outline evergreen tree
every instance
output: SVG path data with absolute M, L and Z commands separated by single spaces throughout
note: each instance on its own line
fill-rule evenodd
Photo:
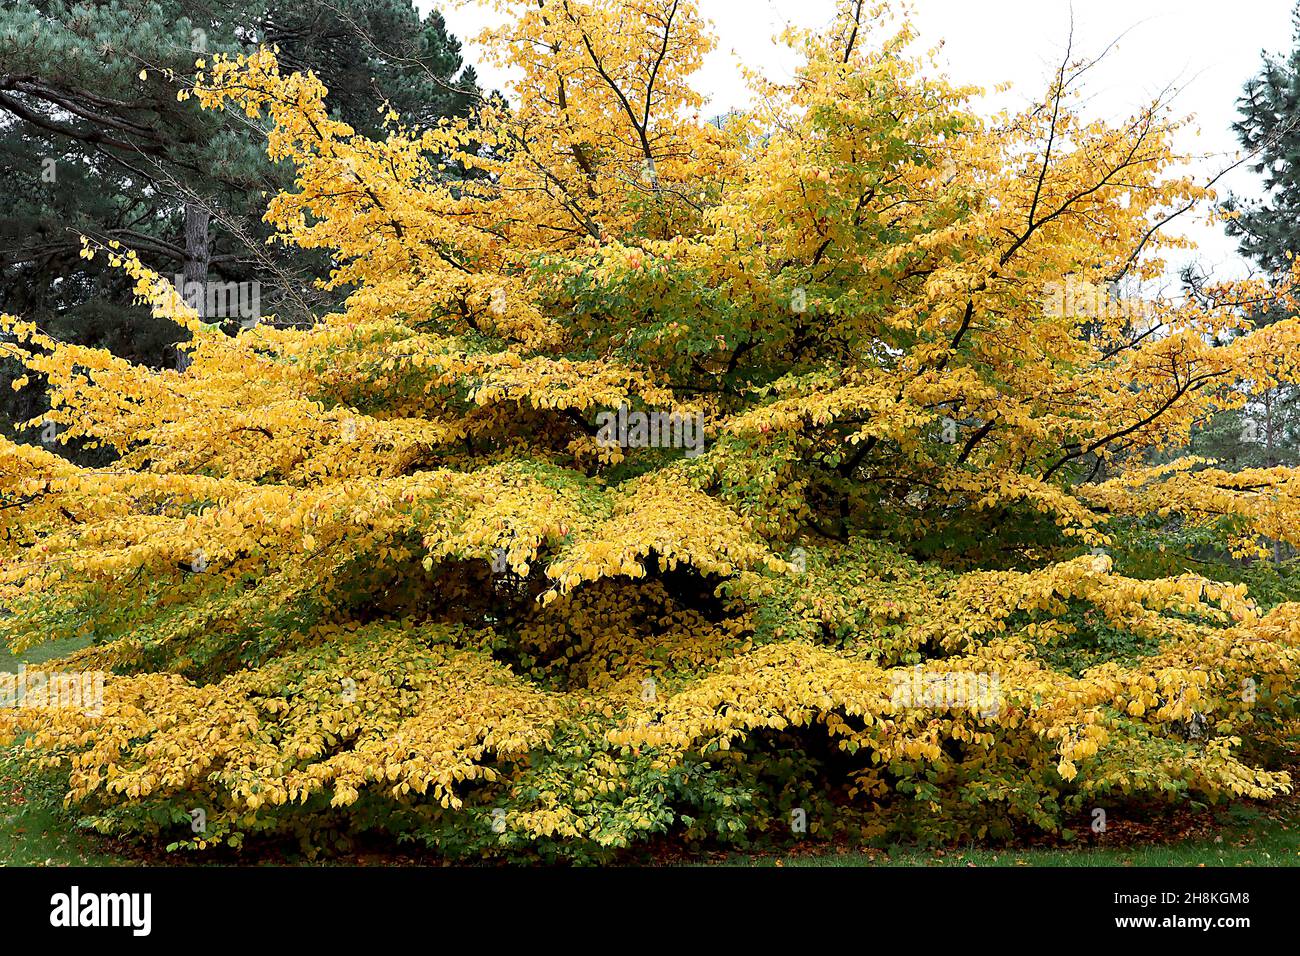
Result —
M 1222 207 L 1233 216 L 1225 223 L 1228 234 L 1236 238 L 1240 253 L 1257 265 L 1264 276 L 1280 284 L 1291 275 L 1293 254 L 1300 242 L 1300 7 L 1292 18 L 1297 26 L 1291 52 L 1283 58 L 1265 53 L 1260 71 L 1247 82 L 1238 101 L 1239 118 L 1232 129 L 1252 162 L 1251 169 L 1262 178 L 1264 196 L 1256 200 L 1231 195 Z M 1196 432 L 1195 453 L 1239 463 L 1243 467 L 1292 465 L 1300 461 L 1300 390 L 1286 383 L 1255 396 L 1239 411 L 1223 412 Z M 1282 303 L 1254 312 L 1250 320 L 1259 328 L 1287 318 L 1293 311 Z M 1187 275 L 1189 289 L 1196 295 L 1199 278 Z
M 1296 31 L 1292 50 L 1284 59 L 1265 53 L 1260 71 L 1247 82 L 1238 103 L 1240 119 L 1232 126 L 1242 147 L 1253 156 L 1252 169 L 1263 178 L 1264 199 L 1251 201 L 1233 195 L 1223 206 L 1235 216 L 1227 223 L 1227 231 L 1238 240 L 1240 251 L 1273 277 L 1291 271 L 1289 253 L 1295 249 L 1298 229 L 1297 216 L 1300 212 L 1300 7 L 1294 16 Z
M 370 135 L 379 131 L 381 103 L 388 102 L 412 125 L 433 125 L 443 116 L 465 116 L 478 96 L 475 74 L 461 63 L 459 44 L 436 12 L 423 20 L 408 0 L 343 0 L 303 3 L 290 0 L 112 0 L 100 3 L 23 0 L 0 9 L 0 271 L 0 310 L 27 314 L 58 338 L 107 347 L 129 360 L 156 366 L 180 357 L 169 348 L 187 334 L 136 305 L 119 276 L 79 257 L 79 235 L 128 245 L 158 272 L 204 289 L 206 283 L 257 283 L 259 312 L 301 324 L 339 300 L 313 289 L 308 279 L 329 269 L 322 254 L 266 243 L 271 231 L 260 221 L 266 200 L 291 182 L 291 172 L 266 159 L 263 125 L 240 114 L 205 112 L 177 98 L 205 57 L 275 45 L 288 63 L 308 64 L 338 92 L 330 101 L 333 114 Z M 0 428 L 6 431 L 40 413 L 44 385 L 38 379 L 16 394 L 7 387 L 17 368 L 0 368 Z M 235 330 L 242 315 L 212 315 Z

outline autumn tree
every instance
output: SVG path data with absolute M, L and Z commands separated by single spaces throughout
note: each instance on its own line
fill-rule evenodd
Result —
M 1176 172 L 1175 119 L 1159 100 L 1114 123 L 1085 117 L 1077 98 L 1091 61 L 1067 54 L 1040 101 L 991 117 L 911 49 L 912 31 L 883 8 L 842 1 L 832 30 L 786 34 L 804 64 L 788 82 L 754 76 L 756 110 L 709 123 L 690 79 L 712 42 L 695 5 L 685 0 L 500 2 L 504 23 L 482 39 L 520 77 L 511 104 L 482 103 L 472 118 L 421 130 L 389 112 L 382 135 L 366 136 L 331 114 L 317 77 L 282 69 L 272 49 L 205 63 L 193 94 L 208 109 L 237 108 L 269 125 L 268 156 L 295 168 L 294 186 L 271 199 L 265 217 L 285 243 L 328 252 L 345 305 L 313 329 L 260 327 L 231 338 L 203 324 L 129 248 L 86 241 L 83 254 L 129 274 L 139 298 L 192 330 L 186 371 L 139 369 L 100 350 L 57 342 L 19 316 L 3 320 L 14 352 L 51 382 L 59 434 L 115 448 L 113 469 L 81 469 L 40 448 L 0 444 L 1 632 L 15 649 L 80 634 L 89 645 L 59 663 L 64 672 L 110 671 L 100 712 L 50 704 L 6 712 L 10 732 L 26 732 L 34 768 L 65 780 L 70 805 L 94 826 L 198 849 L 290 834 L 317 848 L 365 830 L 413 839 L 447 855 L 601 859 L 656 837 L 736 842 L 828 831 L 964 839 L 1071 830 L 1096 806 L 1277 796 L 1292 785 L 1276 756 L 1294 721 L 1300 606 L 1177 566 L 1144 577 L 1115 566 L 1149 519 L 1173 515 L 1244 557 L 1297 535 L 1295 473 L 1284 467 L 1233 470 L 1185 457 L 1151 466 L 1148 453 L 1181 447 L 1196 421 L 1295 374 L 1296 319 L 1250 329 L 1240 307 L 1250 286 L 1209 288 L 1199 300 L 1130 303 L 1083 292 L 1162 273 L 1163 222 L 1208 193 Z M 450 159 L 475 175 L 449 183 L 437 167 Z
M 145 364 L 175 363 L 174 344 L 185 336 L 176 325 L 130 303 L 130 285 L 119 272 L 79 258 L 79 235 L 129 243 L 152 269 L 191 283 L 259 283 L 259 302 L 282 321 L 309 322 L 342 299 L 312 290 L 310 281 L 328 268 L 324 255 L 266 242 L 272 231 L 259 221 L 267 197 L 292 183 L 291 169 L 268 160 L 262 130 L 244 115 L 205 110 L 176 96 L 192 79 L 198 58 L 274 45 L 294 68 L 309 63 L 332 90 L 330 112 L 372 136 L 382 128 L 378 107 L 390 102 L 416 125 L 433 126 L 444 116 L 465 116 L 479 96 L 474 71 L 461 63 L 458 43 L 436 11 L 423 20 L 409 0 L 344 0 L 308 3 L 253 0 L 216 4 L 192 0 L 124 0 L 95 4 L 47 0 L 21 0 L 0 11 L 0 309 L 22 314 L 59 339 L 110 348 L 121 357 Z M 0 367 L 0 429 L 31 418 L 45 406 L 40 378 L 16 395 L 8 387 L 20 374 L 7 363 Z M 247 318 L 225 313 L 227 325 Z

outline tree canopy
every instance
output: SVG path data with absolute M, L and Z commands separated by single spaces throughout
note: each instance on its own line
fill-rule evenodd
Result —
M 426 128 L 390 110 L 370 136 L 332 113 L 320 78 L 284 69 L 274 48 L 203 60 L 191 94 L 208 110 L 238 109 L 267 126 L 269 159 L 293 165 L 293 185 L 270 199 L 265 218 L 283 243 L 328 253 L 343 305 L 310 329 L 259 326 L 232 337 L 205 323 L 127 246 L 86 240 L 82 252 L 125 272 L 140 300 L 190 329 L 188 368 L 152 370 L 48 336 L 18 315 L 2 318 L 12 352 L 50 383 L 59 438 L 105 444 L 120 456 L 112 468 L 80 468 L 42 448 L 0 442 L 0 634 L 14 645 L 91 634 L 64 668 L 110 671 L 101 714 L 56 707 L 5 712 L 2 727 L 31 733 L 33 759 L 66 782 L 71 805 L 103 831 L 157 835 L 191 849 L 293 834 L 315 847 L 369 829 L 420 841 L 451 856 L 490 854 L 597 859 L 653 839 L 740 841 L 788 833 L 798 810 L 818 829 L 966 838 L 1071 830 L 1092 809 L 1168 800 L 1266 798 L 1290 789 L 1275 749 L 1294 718 L 1300 608 L 1147 542 L 1172 525 L 1245 562 L 1297 537 L 1295 471 L 1153 455 L 1183 447 L 1197 422 L 1295 374 L 1300 320 L 1250 323 L 1251 283 L 1220 285 L 1179 303 L 1095 294 L 1109 283 L 1161 274 L 1166 220 L 1210 193 L 1177 171 L 1176 119 L 1159 99 L 1117 122 L 1087 118 L 1077 96 L 1091 61 L 1067 55 L 1041 99 L 991 116 L 912 48 L 912 29 L 883 8 L 844 0 L 832 30 L 786 34 L 804 63 L 789 81 L 753 76 L 759 108 L 712 124 L 690 79 L 713 40 L 690 0 L 548 0 L 501 5 L 509 20 L 485 36 L 490 56 L 518 71 L 517 97 Z M 667 415 L 678 431 L 608 434 L 609 415 Z
M 422 20 L 409 0 L 350 0 L 325 5 L 249 0 L 216 5 L 192 0 L 117 0 L 105 3 L 23 0 L 0 11 L 0 233 L 0 309 L 22 314 L 59 339 L 107 347 L 123 358 L 154 366 L 177 361 L 173 345 L 186 336 L 182 328 L 131 303 L 131 286 L 119 272 L 80 258 L 79 235 L 128 243 L 149 267 L 184 284 L 258 283 L 259 304 L 282 322 L 307 322 L 342 301 L 340 295 L 324 295 L 310 284 L 327 266 L 323 255 L 267 241 L 272 231 L 259 220 L 267 197 L 292 184 L 292 169 L 267 158 L 262 126 L 242 114 L 206 110 L 176 96 L 194 78 L 196 58 L 276 45 L 285 64 L 313 69 L 331 89 L 330 111 L 366 133 L 378 134 L 380 105 L 391 103 L 414 123 L 432 127 L 442 116 L 465 115 L 481 95 L 439 13 Z M 9 362 L 0 367 L 0 429 L 33 417 L 46 406 L 40 377 L 15 396 L 8 387 L 20 375 Z M 235 325 L 249 316 L 232 314 L 208 315 Z M 77 460 L 104 462 L 78 450 Z

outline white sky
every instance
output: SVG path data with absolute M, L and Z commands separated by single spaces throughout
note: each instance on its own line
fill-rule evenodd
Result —
M 1291 47 L 1293 0 L 1077 0 L 967 0 L 913 0 L 913 21 L 919 30 L 918 52 L 942 43 L 939 56 L 953 82 L 991 88 L 1008 80 L 1015 86 L 997 105 L 1012 105 L 1041 93 L 1063 54 L 1073 10 L 1075 52 L 1093 56 L 1127 31 L 1126 36 L 1089 78 L 1090 112 L 1107 119 L 1124 116 L 1171 84 L 1180 89 L 1174 104 L 1177 111 L 1195 118 L 1177 147 L 1203 156 L 1193 169 L 1206 180 L 1235 159 L 1238 147 L 1230 129 L 1242 84 L 1259 69 L 1262 51 L 1284 52 Z M 771 40 L 788 23 L 812 28 L 831 22 L 833 0 L 699 0 L 700 9 L 713 23 L 718 44 L 697 76 L 697 86 L 709 99 L 710 114 L 745 105 L 748 99 L 738 61 L 787 77 L 796 63 L 792 54 Z M 434 5 L 443 11 L 451 31 L 465 43 L 467 59 L 475 64 L 484 86 L 506 89 L 510 78 L 482 64 L 470 39 L 500 15 L 476 0 L 415 0 L 423 11 Z M 1189 213 L 1181 229 L 1200 245 L 1193 257 L 1222 276 L 1246 272 L 1231 240 Z M 1218 191 L 1257 195 L 1255 175 L 1244 167 L 1221 180 Z

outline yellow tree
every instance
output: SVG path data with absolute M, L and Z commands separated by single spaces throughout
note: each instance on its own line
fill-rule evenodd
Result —
M 1236 475 L 1194 459 L 1152 465 L 1205 416 L 1295 374 L 1296 320 L 1245 335 L 1241 286 L 1193 304 L 1116 298 L 1097 289 L 1162 273 L 1163 224 L 1207 195 L 1173 172 L 1176 122 L 1159 100 L 1116 123 L 1084 119 L 1074 98 L 1091 62 L 1067 54 L 1040 102 L 991 117 L 909 50 L 914 36 L 883 7 L 842 1 L 832 31 L 787 35 L 805 64 L 787 84 L 753 77 L 761 109 L 708 123 L 689 80 L 711 42 L 695 5 L 681 0 L 501 2 L 503 26 L 483 39 L 520 77 L 515 101 L 417 135 L 390 113 L 384 140 L 365 139 L 330 116 L 317 78 L 280 72 L 274 50 L 206 64 L 191 97 L 266 124 L 269 156 L 297 169 L 295 188 L 270 200 L 266 216 L 284 242 L 328 250 L 347 307 L 306 331 L 263 324 L 232 338 L 204 324 L 126 249 L 84 247 L 132 274 L 139 297 L 193 332 L 186 370 L 144 370 L 5 316 L 5 345 L 52 389 L 46 436 L 103 443 L 119 456 L 104 470 L 79 469 L 45 448 L 0 444 L 0 633 L 16 648 L 74 635 L 89 641 L 59 668 L 111 672 L 96 712 L 51 701 L 7 711 L 0 727 L 26 737 L 35 769 L 60 774 L 77 811 L 105 831 L 160 835 L 193 849 L 293 833 L 311 847 L 367 829 L 417 839 L 449 855 L 492 853 L 598 859 L 661 833 L 685 840 L 788 836 L 801 810 L 812 826 L 967 838 L 1066 829 L 1084 808 L 1172 797 L 1269 797 L 1291 786 L 1271 755 L 1294 719 L 1299 609 L 1176 567 L 1168 577 L 1119 574 L 1109 554 L 1137 524 L 1174 515 L 1247 555 L 1270 539 L 1295 540 L 1295 475 L 1282 468 Z

